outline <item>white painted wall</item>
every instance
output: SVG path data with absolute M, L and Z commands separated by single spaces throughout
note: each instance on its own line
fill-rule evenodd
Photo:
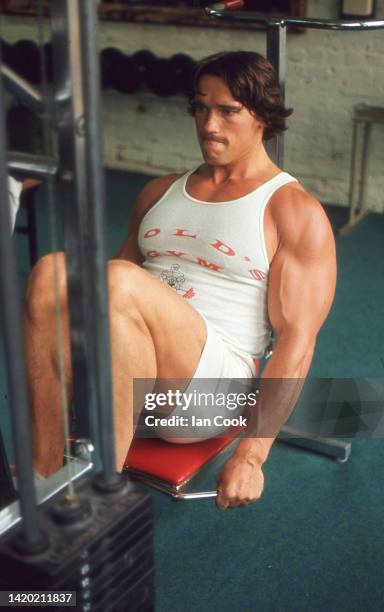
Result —
M 286 97 L 287 105 L 293 107 L 295 112 L 289 122 L 289 130 L 286 135 L 285 169 L 298 177 L 311 192 L 324 202 L 347 204 L 352 140 L 352 111 L 355 104 L 362 103 L 384 106 L 384 30 L 365 32 L 328 32 L 309 29 L 305 34 L 289 34 Z M 194 135 L 193 121 L 186 113 L 186 100 L 181 97 L 163 99 L 146 94 L 122 95 L 108 90 L 104 95 L 103 115 L 106 162 L 109 166 L 143 171 L 152 174 L 185 169 L 198 164 L 201 159 Z M 100 47 L 113 46 L 129 53 L 145 48 L 162 57 L 168 57 L 177 52 L 184 52 L 197 60 L 216 51 L 245 49 L 265 52 L 265 33 L 261 31 L 216 29 L 102 22 L 100 30 Z M 367 201 L 371 210 L 384 211 L 384 125 L 375 125 L 372 131 Z M 3 17 L 3 36 L 9 43 L 21 38 L 36 38 L 36 25 L 25 19 Z M 330 0 L 309 0 L 309 17 L 336 17 L 336 3 Z

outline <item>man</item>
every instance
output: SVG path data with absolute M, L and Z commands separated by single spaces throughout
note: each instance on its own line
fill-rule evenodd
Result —
M 285 118 L 291 113 L 282 106 L 274 68 L 257 53 L 238 52 L 217 54 L 197 64 L 194 95 L 191 104 L 204 163 L 185 175 L 172 174 L 149 182 L 138 196 L 126 241 L 108 268 L 117 466 L 122 467 L 133 435 L 132 386 L 133 378 L 184 379 L 193 381 L 201 377 L 251 379 L 257 371 L 253 361 L 263 355 L 274 329 L 275 349 L 263 372 L 257 408 L 249 420 L 248 431 L 219 475 L 217 504 L 220 509 L 245 505 L 259 498 L 263 489 L 263 466 L 276 435 L 292 409 L 310 365 L 318 332 L 332 304 L 336 279 L 335 249 L 332 231 L 322 207 L 289 174 L 282 172 L 269 158 L 262 142 L 285 128 Z M 30 278 L 25 316 L 26 342 L 32 403 L 36 470 L 46 476 L 61 465 L 63 448 L 63 426 L 60 414 L 59 367 L 55 352 L 54 315 L 53 270 L 53 255 L 40 259 Z M 71 387 L 64 257 L 59 255 L 57 266 L 61 272 L 63 318 L 65 327 L 65 371 L 69 392 Z

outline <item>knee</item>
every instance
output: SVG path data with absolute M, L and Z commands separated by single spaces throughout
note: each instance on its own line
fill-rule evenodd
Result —
M 61 308 L 66 302 L 67 297 L 66 284 L 66 270 L 65 257 L 64 253 L 52 253 L 41 258 L 36 264 L 30 274 L 27 285 L 26 294 L 26 311 L 29 317 L 35 318 L 54 310 L 57 298 L 56 289 L 57 285 Z
M 142 281 L 142 270 L 135 263 L 119 260 L 113 260 L 108 263 L 108 286 L 110 307 L 115 310 L 122 308 L 126 313 L 126 309 L 129 305 L 131 309 L 137 302 L 137 297 L 140 290 L 140 284 Z

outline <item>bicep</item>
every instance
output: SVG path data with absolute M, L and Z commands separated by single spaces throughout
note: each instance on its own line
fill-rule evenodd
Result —
M 273 328 L 277 336 L 286 331 L 298 332 L 304 336 L 310 341 L 314 341 L 331 307 L 334 295 L 336 283 L 336 263 L 335 248 L 332 230 L 325 223 L 324 226 L 306 230 L 301 240 L 293 244 L 288 243 L 279 248 L 271 264 L 269 276 L 268 301 L 268 313 Z

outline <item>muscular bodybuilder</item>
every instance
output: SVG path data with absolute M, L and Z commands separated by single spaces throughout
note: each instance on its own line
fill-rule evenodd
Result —
M 264 482 L 262 468 L 276 436 L 293 407 L 309 369 L 319 331 L 332 305 L 336 280 L 335 248 L 332 230 L 322 207 L 294 178 L 276 166 L 267 155 L 263 142 L 284 129 L 289 111 L 283 107 L 273 65 L 257 53 L 231 52 L 208 57 L 197 64 L 191 108 L 204 163 L 185 174 L 173 174 L 150 181 L 139 194 L 124 244 L 108 268 L 117 467 L 121 470 L 133 435 L 132 386 L 133 378 L 188 379 L 252 378 L 256 375 L 257 361 L 263 355 L 273 330 L 275 339 L 274 350 L 263 371 L 255 416 L 248 421 L 249 436 L 244 436 L 218 476 L 218 508 L 243 506 L 260 498 Z M 25 316 L 26 347 L 33 416 L 35 471 L 47 476 L 61 466 L 63 453 L 63 427 L 60 406 L 60 387 L 55 345 L 53 274 L 53 257 L 57 257 L 62 286 L 61 305 L 66 333 L 66 375 L 69 395 L 71 385 L 64 255 L 52 254 L 40 259 L 29 279 Z

